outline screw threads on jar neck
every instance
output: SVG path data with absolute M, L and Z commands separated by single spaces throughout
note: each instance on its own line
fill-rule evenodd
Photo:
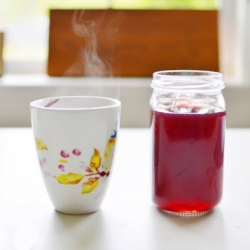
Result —
M 151 85 L 153 89 L 161 91 L 176 92 L 187 92 L 185 93 L 191 92 L 195 93 L 208 92 L 219 92 L 225 87 L 224 83 L 222 79 L 222 74 L 217 72 L 208 71 L 190 70 L 172 70 L 170 71 L 158 71 L 153 74 L 153 79 Z

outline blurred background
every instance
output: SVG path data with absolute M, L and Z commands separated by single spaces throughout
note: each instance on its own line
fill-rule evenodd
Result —
M 7 0 L 0 0 L 0 28 L 4 33 L 4 43 L 3 58 L 6 65 L 5 72 L 31 72 L 34 65 L 29 69 L 15 67 L 20 62 L 37 62 L 37 71 L 43 72 L 48 55 L 49 13 L 49 9 L 106 9 L 110 8 L 117 9 L 197 9 L 219 9 L 219 0 L 69 0 Z
M 97 84 L 90 80 L 50 78 L 46 74 L 48 56 L 49 24 L 49 9 L 56 9 L 164 9 L 187 10 L 213 10 L 218 12 L 218 34 L 220 71 L 223 73 L 226 86 L 224 93 L 227 103 L 229 127 L 250 127 L 250 117 L 248 113 L 250 102 L 250 19 L 250 0 L 244 0 L 119 0 L 4 0 L 0 0 L 0 31 L 4 34 L 2 55 L 3 67 L 3 74 L 0 80 L 0 104 L 4 107 L 0 112 L 0 126 L 30 126 L 28 105 L 31 100 L 59 93 L 56 89 L 63 87 L 67 89 L 70 82 L 71 87 L 77 88 L 84 82 L 87 89 L 89 85 Z M 124 107 L 122 124 L 127 127 L 148 126 L 149 115 L 148 110 L 148 99 L 151 93 L 150 84 L 151 79 L 142 77 L 141 79 L 116 79 L 119 89 L 114 81 L 103 80 L 111 92 L 119 93 L 119 98 L 123 98 Z M 68 88 L 68 93 L 73 93 Z

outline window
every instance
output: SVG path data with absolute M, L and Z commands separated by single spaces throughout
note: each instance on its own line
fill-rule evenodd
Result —
M 215 9 L 218 7 L 217 0 L 134 0 L 95 0 L 91 1 L 77 0 L 18 0 L 20 1 L 12 0 L 0 0 L 0 15 L 1 23 L 0 30 L 3 30 L 5 34 L 3 58 L 6 64 L 12 63 L 13 67 L 16 63 L 18 66 L 20 61 L 25 62 L 45 62 L 47 58 L 48 46 L 48 27 L 49 23 L 48 16 L 48 10 L 51 8 L 95 8 L 133 8 L 168 8 L 186 9 L 190 8 L 199 9 Z M 25 70 L 19 68 L 20 71 Z M 34 64 L 29 65 L 34 67 Z
M 221 63 L 220 63 L 222 72 L 230 79 L 234 82 L 246 83 L 250 83 L 250 70 L 249 72 L 250 64 L 250 26 L 250 1 L 248 0 L 234 1 L 236 0 L 223 0 L 220 15 L 220 55 Z
M 250 59 L 250 27 L 250 5 L 250 0 L 150 0 L 0 0 L 0 32 L 5 31 L 5 45 L 4 49 L 5 73 L 46 73 L 46 68 L 49 20 L 48 15 L 48 9 L 53 8 L 155 8 L 171 8 L 220 9 L 220 45 L 222 73 L 237 83 L 250 82 Z M 30 126 L 30 114 L 27 107 L 30 101 L 47 96 L 81 94 L 99 95 L 101 93 L 111 97 L 119 97 L 120 91 L 123 104 L 122 126 L 148 126 L 149 117 L 148 106 L 148 99 L 151 92 L 148 79 L 131 79 L 128 84 L 128 80 L 123 78 L 115 79 L 101 79 L 101 82 L 95 82 L 95 79 L 84 79 L 76 78 L 68 84 L 68 78 L 59 79 L 42 75 L 19 75 L 7 74 L 0 78 L 1 91 L 0 98 L 5 107 L 0 113 L 1 117 L 0 126 Z M 248 111 L 249 103 L 249 88 L 241 86 L 231 86 L 225 89 L 225 95 L 227 103 L 227 127 L 250 127 L 249 117 L 245 115 Z M 138 106 L 138 96 L 141 100 Z M 85 82 L 83 87 L 81 81 Z M 102 91 L 99 86 L 103 86 Z
M 248 13 L 250 10 L 250 0 L 244 0 L 239 1 L 231 0 L 94 0 L 90 1 L 84 0 L 18 0 L 0 0 L 0 31 L 4 31 L 4 48 L 3 55 L 5 63 L 5 71 L 8 72 L 26 73 L 31 72 L 45 72 L 46 63 L 48 51 L 48 29 L 49 25 L 48 10 L 51 8 L 111 8 L 140 8 L 191 9 L 218 9 L 221 3 L 220 24 L 220 48 L 221 70 L 224 74 L 235 81 L 249 81 L 250 76 L 247 69 L 250 67 L 250 49 L 248 45 L 250 41 L 250 30 L 248 26 L 250 17 Z

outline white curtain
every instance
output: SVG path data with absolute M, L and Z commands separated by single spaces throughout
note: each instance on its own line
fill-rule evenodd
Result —
M 221 5 L 219 15 L 219 36 L 220 58 L 220 65 L 221 71 L 224 75 L 227 80 L 231 80 L 240 84 L 250 84 L 250 0 L 221 0 Z

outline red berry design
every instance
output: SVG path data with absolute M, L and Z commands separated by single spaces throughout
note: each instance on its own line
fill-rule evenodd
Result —
M 61 171 L 65 171 L 65 169 L 64 165 L 60 164 L 58 167 Z
M 78 149 L 74 149 L 72 152 L 73 154 L 77 156 L 81 155 L 81 151 Z
M 68 158 L 70 155 L 68 153 L 63 150 L 60 152 L 60 155 L 65 158 Z

